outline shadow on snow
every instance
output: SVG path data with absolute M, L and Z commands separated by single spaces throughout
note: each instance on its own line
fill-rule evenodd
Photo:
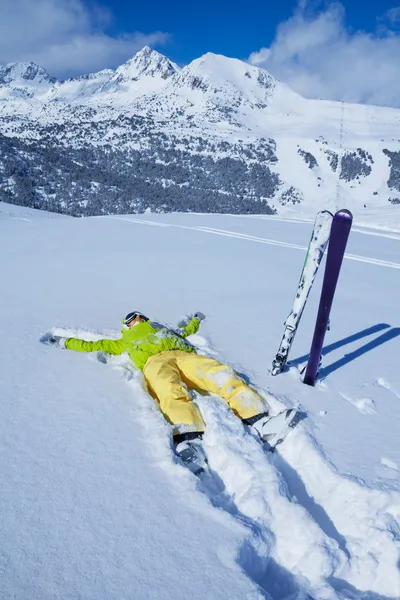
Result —
M 366 344 L 360 348 L 346 355 L 341 359 L 321 369 L 319 375 L 320 379 L 327 377 L 328 375 L 366 353 L 391 340 L 399 336 L 400 334 L 400 327 L 395 327 L 386 332 L 374 340 Z
M 223 481 L 215 471 L 211 471 L 212 477 L 219 488 L 219 493 L 215 495 L 209 493 L 207 489 L 200 485 L 200 489 L 207 494 L 213 506 L 225 511 L 238 521 L 247 527 L 251 535 L 244 540 L 239 550 L 237 561 L 246 574 L 259 588 L 260 595 L 265 600 L 292 600 L 300 597 L 306 600 L 317 600 L 308 595 L 302 587 L 295 575 L 276 562 L 270 554 L 270 544 L 274 537 L 273 533 L 262 523 L 258 522 L 240 511 L 235 503 L 233 495 L 226 491 Z
M 323 356 L 348 344 L 373 334 L 381 331 L 385 329 L 390 329 L 378 337 L 357 349 L 345 355 L 340 359 L 330 365 L 321 368 L 319 374 L 319 380 L 325 378 L 333 372 L 363 355 L 400 335 L 400 327 L 392 327 L 385 323 L 380 323 L 365 329 L 352 335 L 323 347 L 321 354 Z M 292 367 L 306 362 L 309 358 L 309 354 L 297 358 L 289 362 L 288 366 Z
M 329 580 L 330 585 L 338 592 L 342 595 L 343 599 L 354 600 L 398 600 L 398 597 L 390 597 L 381 595 L 371 591 L 363 591 L 359 590 L 347 582 L 335 577 L 331 577 Z
M 297 471 L 288 463 L 284 459 L 279 453 L 274 453 L 273 458 L 275 465 L 284 478 L 290 495 L 296 499 L 298 503 L 304 507 L 312 518 L 319 526 L 326 535 L 337 542 L 340 548 L 349 559 L 350 554 L 346 544 L 346 539 L 336 528 L 334 524 L 322 506 L 315 502 L 314 498 L 308 494 L 306 487 Z

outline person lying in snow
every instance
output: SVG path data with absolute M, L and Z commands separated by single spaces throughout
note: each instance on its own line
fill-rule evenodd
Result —
M 188 390 L 193 389 L 202 390 L 218 395 L 224 399 L 232 410 L 244 423 L 253 427 L 264 442 L 268 442 L 273 446 L 283 428 L 287 427 L 294 418 L 296 411 L 290 408 L 273 417 L 268 416 L 269 407 L 265 400 L 242 379 L 232 368 L 206 356 L 197 354 L 195 349 L 185 338 L 196 333 L 205 317 L 203 313 L 197 312 L 185 323 L 176 330 L 172 330 L 163 325 L 153 322 L 141 312 L 132 311 L 123 320 L 122 337 L 118 339 L 104 339 L 93 342 L 71 337 L 67 338 L 54 335 L 47 339 L 48 343 L 79 352 L 88 352 L 101 351 L 113 355 L 118 355 L 127 352 L 135 366 L 142 371 L 150 394 L 156 399 L 165 418 L 173 427 L 173 437 L 176 453 L 189 468 L 196 474 L 202 471 L 206 460 L 201 441 L 205 427 L 205 423 Z

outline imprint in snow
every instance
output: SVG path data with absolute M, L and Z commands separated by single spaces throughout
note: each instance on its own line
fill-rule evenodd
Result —
M 386 389 L 396 396 L 399 400 L 400 398 L 400 393 L 392 387 L 392 385 L 383 378 L 378 378 L 375 384 Z
M 200 347 L 204 347 L 209 348 L 209 345 L 208 340 L 201 335 L 199 334 L 193 334 L 187 337 L 187 339 L 195 346 Z
M 333 531 L 338 542 L 343 540 L 351 559 L 335 583 L 343 583 L 342 589 L 355 590 L 356 594 L 345 595 L 346 598 L 398 598 L 400 589 L 398 542 L 394 538 L 394 524 L 399 516 L 400 496 L 398 492 L 381 489 L 372 489 L 364 485 L 361 480 L 357 481 L 340 475 L 310 438 L 305 440 L 297 431 L 297 436 L 293 436 L 290 444 L 283 443 L 278 452 L 283 460 L 280 470 L 286 477 L 290 493 L 297 496 L 301 504 L 308 509 L 320 527 L 332 536 Z M 397 477 L 397 471 L 388 471 Z M 371 590 L 363 593 L 356 590 Z
M 329 388 L 327 384 L 323 381 L 319 381 L 317 380 L 316 386 L 319 390 L 324 391 L 329 390 Z
M 327 536 L 304 508 L 290 499 L 285 482 L 271 460 L 267 458 L 259 441 L 245 433 L 241 424 L 221 401 L 207 402 L 199 396 L 198 400 L 208 425 L 203 439 L 211 468 L 218 473 L 230 498 L 227 510 L 250 527 L 254 535 L 250 546 L 242 549 L 240 560 L 246 572 L 251 572 L 265 593 L 273 592 L 273 598 L 282 598 L 282 588 L 290 587 L 284 598 L 303 598 L 310 597 L 327 600 L 333 600 L 338 598 L 326 580 L 345 566 L 346 558 L 336 541 Z M 279 584 L 281 588 L 279 596 L 275 589 Z
M 393 461 L 385 457 L 382 457 L 380 461 L 382 465 L 383 465 L 391 469 L 398 470 L 399 470 L 399 468 L 397 464 Z
M 370 398 L 352 398 L 340 392 L 340 394 L 343 398 L 349 402 L 364 414 L 374 414 L 377 412 L 373 400 Z
M 293 378 L 298 379 L 299 375 L 303 375 L 302 374 L 305 369 L 307 365 L 307 363 L 303 363 L 294 368 L 290 368 L 289 372 Z M 288 366 L 290 367 L 290 362 L 289 360 Z
M 187 337 L 187 341 L 191 343 L 197 349 L 199 354 L 203 354 L 207 355 L 211 357 L 214 356 L 218 356 L 218 352 L 213 349 L 208 340 L 201 335 L 197 333 L 198 334 L 193 334 Z

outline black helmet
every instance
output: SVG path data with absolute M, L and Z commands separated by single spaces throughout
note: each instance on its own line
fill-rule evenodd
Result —
M 128 313 L 124 319 L 123 320 L 123 324 L 127 325 L 133 320 L 137 317 L 141 317 L 143 320 L 147 321 L 150 319 L 147 317 L 142 313 L 138 311 L 134 311 L 129 313 Z

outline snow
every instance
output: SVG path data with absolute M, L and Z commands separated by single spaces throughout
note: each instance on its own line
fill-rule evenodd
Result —
M 0 597 L 21 600 L 148 598 L 152 600 L 198 598 L 254 600 L 335 599 L 389 600 L 400 597 L 400 473 L 398 425 L 400 415 L 398 280 L 400 231 L 389 218 L 376 228 L 355 220 L 331 315 L 331 329 L 326 336 L 320 380 L 314 389 L 301 383 L 299 372 L 309 352 L 322 276 L 319 272 L 291 352 L 291 367 L 275 378 L 267 373 L 279 344 L 301 270 L 312 224 L 304 218 L 182 214 L 106 217 L 75 219 L 0 203 L 1 296 L 0 369 L 2 418 L 0 424 L 0 534 L 2 539 Z M 215 477 L 201 481 L 179 464 L 172 451 L 170 428 L 143 387 L 142 377 L 127 357 L 74 353 L 39 343 L 46 332 L 87 339 L 119 336 L 121 318 L 131 310 L 141 310 L 155 320 L 175 326 L 183 316 L 201 309 L 208 317 L 191 340 L 200 350 L 244 373 L 276 414 L 283 406 L 296 406 L 307 415 L 274 454 L 265 453 L 253 433 L 244 427 L 219 397 L 195 396 L 207 423 L 204 445 Z
M 114 71 L 110 69 L 106 69 L 86 77 L 71 78 L 65 81 L 55 83 L 55 84 L 48 92 L 46 96 L 46 100 L 54 100 L 66 102 L 70 101 L 72 99 L 82 99 L 90 96 L 98 91 L 103 85 L 107 83 L 114 74 Z

